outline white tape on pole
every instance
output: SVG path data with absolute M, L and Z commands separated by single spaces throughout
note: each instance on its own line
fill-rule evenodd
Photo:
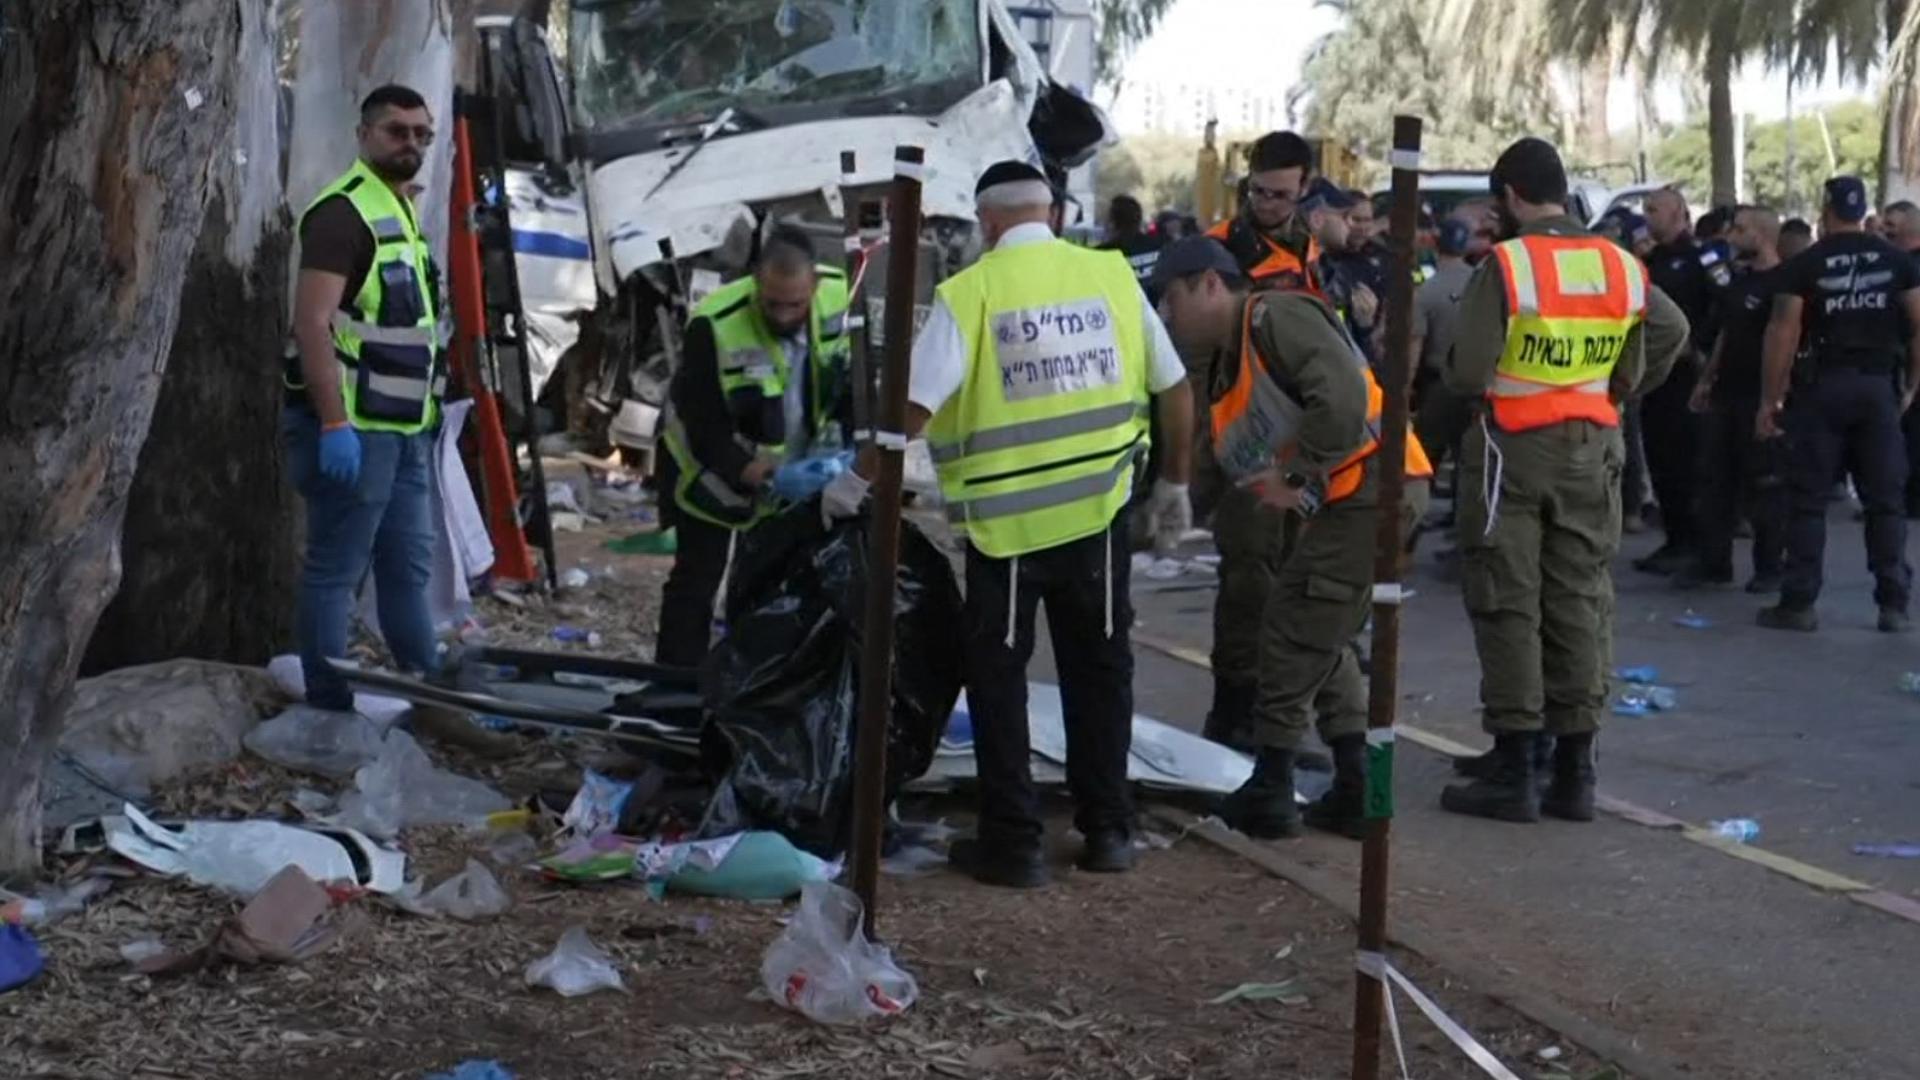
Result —
M 1367 745 L 1382 746 L 1393 745 L 1396 740 L 1395 729 L 1391 727 L 1368 728 L 1366 735 Z
M 903 452 L 908 444 L 908 440 L 905 434 L 897 432 L 876 432 L 874 436 L 874 443 L 884 449 Z
M 1387 1018 L 1396 1050 L 1399 1054 L 1403 1078 L 1410 1077 L 1402 1048 L 1402 1039 L 1392 1001 L 1392 989 L 1397 985 L 1447 1038 L 1484 1072 L 1495 1080 L 1521 1080 L 1468 1032 L 1450 1017 L 1379 953 L 1361 951 L 1356 954 L 1356 968 L 1362 973 L 1382 983 L 1382 991 L 1386 996 Z
M 1374 584 L 1372 594 L 1372 603 L 1399 606 L 1415 594 L 1415 590 L 1407 589 L 1399 582 L 1383 582 Z
M 894 164 L 894 176 L 911 179 L 917 182 L 924 182 L 926 175 L 926 166 L 922 163 L 896 160 Z
M 1397 170 L 1403 169 L 1413 171 L 1418 171 L 1421 165 L 1421 151 L 1413 150 L 1395 149 L 1390 152 L 1389 159 L 1390 166 Z

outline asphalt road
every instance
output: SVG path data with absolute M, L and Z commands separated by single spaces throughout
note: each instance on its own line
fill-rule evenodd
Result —
M 1449 771 L 1440 756 L 1403 740 L 1397 792 L 1394 917 L 1506 970 L 1704 1077 L 1893 1077 L 1920 1073 L 1920 1028 L 1914 1025 L 1913 971 L 1920 970 L 1920 927 L 1664 832 L 1608 818 L 1592 825 L 1509 826 L 1443 814 L 1436 803 Z M 1626 565 L 1656 540 L 1631 537 L 1618 569 L 1617 665 L 1655 665 L 1679 698 L 1675 711 L 1612 721 L 1602 738 L 1602 789 L 1610 794 L 1696 824 L 1737 815 L 1761 822 L 1760 846 L 1899 894 L 1920 898 L 1920 860 L 1873 859 L 1851 854 L 1855 841 L 1920 841 L 1920 699 L 1898 689 L 1901 673 L 1920 669 L 1920 637 L 1876 633 L 1859 527 L 1839 510 L 1831 529 L 1821 631 L 1810 635 L 1759 629 L 1751 620 L 1762 602 L 1735 589 L 1680 593 Z M 1401 721 L 1482 746 L 1477 712 L 1478 669 L 1458 590 L 1434 573 L 1431 541 L 1409 583 L 1418 590 L 1403 619 Z M 1208 672 L 1137 647 L 1137 709 L 1197 729 L 1208 700 Z M 1213 591 L 1136 582 L 1137 633 L 1206 651 Z M 1358 846 L 1316 836 L 1287 843 L 1288 853 L 1331 873 L 1357 876 Z M 1690 611 L 1709 620 L 1705 629 L 1683 628 L 1671 620 Z

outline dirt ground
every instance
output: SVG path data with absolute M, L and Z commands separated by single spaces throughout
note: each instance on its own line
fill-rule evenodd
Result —
M 418 1078 L 470 1059 L 498 1059 L 521 1080 L 574 1080 L 642 1076 L 760 1080 L 795 1077 L 1226 1078 L 1347 1076 L 1350 1051 L 1353 929 L 1343 916 L 1290 885 L 1194 837 L 1146 854 L 1135 874 L 1108 878 L 1074 872 L 1063 806 L 1055 806 L 1055 885 L 1038 893 L 988 889 L 947 870 L 882 881 L 881 933 L 920 984 L 920 1000 L 893 1022 L 859 1029 L 823 1027 L 773 1005 L 760 990 L 759 964 L 791 906 L 684 897 L 655 901 L 638 885 L 565 886 L 520 867 L 495 867 L 514 904 L 505 916 L 472 925 L 417 917 L 362 896 L 331 913 L 344 932 L 335 948 L 299 964 L 155 978 L 131 972 L 118 947 L 151 936 L 175 946 L 203 941 L 238 902 L 184 883 L 134 877 L 71 918 L 38 931 L 49 969 L 38 982 L 0 997 L 0 1077 L 198 1080 Z M 602 542 L 649 526 L 630 517 L 558 535 L 563 565 L 588 568 L 590 581 L 555 598 L 481 599 L 476 615 L 492 643 L 649 656 L 659 587 L 670 559 L 609 553 Z M 1501 1058 L 1538 1080 L 1606 1080 L 1623 1075 L 1410 956 L 1395 962 Z M 162 813 L 233 817 L 285 815 L 294 788 L 333 786 L 248 760 L 159 792 Z M 440 763 L 516 796 L 577 785 L 580 766 L 607 753 L 593 741 L 543 739 L 504 764 L 430 746 Z M 576 925 L 618 960 L 628 989 L 568 1000 L 524 984 L 524 970 Z M 408 832 L 409 874 L 436 884 L 485 851 L 486 837 L 450 828 Z M 1403 1000 L 1399 1009 L 1413 1073 L 1424 1078 L 1483 1076 Z M 912 799 L 903 816 L 966 823 L 959 799 Z M 1208 1002 L 1243 983 L 1288 983 L 1285 1000 Z M 562 623 L 600 633 L 597 647 L 555 643 L 550 631 Z

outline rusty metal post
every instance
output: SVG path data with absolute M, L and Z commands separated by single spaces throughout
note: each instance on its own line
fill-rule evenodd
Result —
M 1352 1077 L 1356 1080 L 1377 1080 L 1380 1064 L 1381 1034 L 1387 985 L 1377 971 L 1367 971 L 1365 958 L 1383 955 L 1386 942 L 1391 817 L 1393 813 L 1393 732 L 1398 692 L 1400 573 L 1403 549 L 1401 515 L 1405 484 L 1404 467 L 1408 425 L 1416 230 L 1419 210 L 1418 174 L 1422 127 L 1419 117 L 1395 116 L 1392 147 L 1391 258 L 1386 302 L 1387 340 L 1380 375 L 1383 386 L 1381 449 L 1377 457 L 1380 514 L 1377 539 L 1367 742 L 1366 835 L 1363 842 L 1358 947 Z
M 855 766 L 852 855 L 854 889 L 863 903 L 865 932 L 874 937 L 876 898 L 885 810 L 886 736 L 891 710 L 891 682 L 894 633 L 893 610 L 899 549 L 909 361 L 914 331 L 917 256 L 924 157 L 923 148 L 902 146 L 895 150 L 895 174 L 889 198 L 890 226 L 885 315 L 884 357 L 874 437 L 878 465 L 870 487 L 871 509 L 868 575 L 865 584 Z

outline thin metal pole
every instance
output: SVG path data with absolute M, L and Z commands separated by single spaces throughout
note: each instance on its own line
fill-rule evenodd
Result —
M 916 270 L 924 154 L 922 147 L 900 146 L 895 150 L 895 174 L 889 198 L 890 221 L 884 343 L 885 353 L 874 442 L 878 461 L 870 489 L 872 502 L 868 576 L 865 585 L 854 796 L 852 857 L 854 888 L 863 904 L 865 930 L 870 938 L 875 934 L 875 911 L 883 826 L 886 736 L 891 710 L 894 587 L 898 562 L 907 384 L 916 304 Z
M 1399 588 L 1402 547 L 1401 509 L 1405 485 L 1404 466 L 1408 429 L 1411 337 L 1422 122 L 1418 117 L 1395 116 L 1393 134 L 1391 248 L 1387 303 L 1387 345 L 1381 373 L 1383 396 L 1381 449 L 1376 457 L 1380 509 L 1377 539 L 1369 696 L 1366 802 L 1367 831 L 1363 842 L 1358 947 L 1361 954 L 1382 954 L 1386 943 L 1391 816 L 1393 812 L 1393 728 L 1398 690 Z M 1356 1080 L 1378 1080 L 1386 984 L 1363 971 L 1357 972 L 1352 1077 Z
M 857 448 L 864 449 L 872 443 L 874 404 L 872 390 L 872 367 L 866 323 L 866 289 L 862 269 L 867 260 L 864 233 L 867 205 L 856 183 L 857 159 L 855 151 L 841 151 L 840 156 L 841 183 L 840 192 L 844 231 L 844 266 L 849 292 L 846 328 L 849 340 L 853 432 Z

